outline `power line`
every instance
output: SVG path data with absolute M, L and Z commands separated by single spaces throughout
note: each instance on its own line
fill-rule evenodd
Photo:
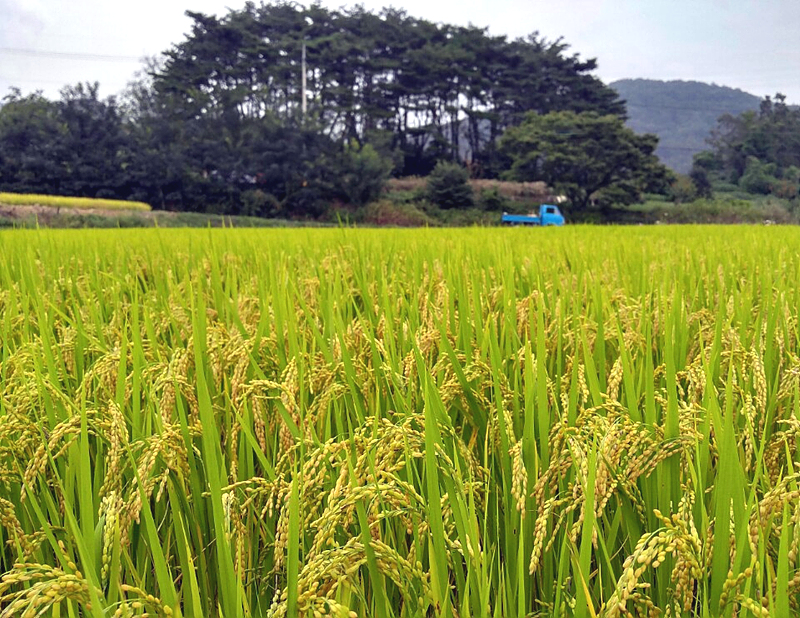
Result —
M 134 62 L 139 63 L 142 61 L 142 57 L 115 55 L 63 52 L 18 48 L 0 47 L 0 54 L 61 59 L 71 60 L 83 60 L 128 63 Z
M 27 78 L 9 77 L 0 75 L 0 83 L 4 83 L 12 85 L 16 84 L 17 82 L 22 83 L 57 85 L 64 85 L 70 83 L 74 83 L 68 80 Z M 123 86 L 128 84 L 130 82 L 117 79 L 113 81 L 104 81 L 99 84 L 104 87 Z M 91 82 L 99 80 L 87 80 Z
M 24 48 L 0 47 L 0 55 L 10 55 L 70 60 L 82 60 L 121 63 L 141 63 L 145 56 L 135 56 L 111 54 L 102 54 L 52 51 Z M 725 108 L 708 107 L 704 108 L 676 105 L 668 105 L 633 103 L 625 100 L 626 107 L 650 110 L 670 110 L 690 112 L 737 113 Z M 39 80 L 21 79 L 15 81 L 23 81 L 27 82 L 36 81 L 46 84 L 47 80 Z M 755 111 L 756 107 L 748 108 Z
M 702 147 L 692 147 L 670 146 L 663 146 L 659 144 L 656 149 L 657 150 L 683 151 L 690 152 L 700 152 L 705 150 L 708 148 Z
M 729 113 L 733 113 L 730 108 L 697 108 L 685 106 L 657 105 L 652 105 L 633 103 L 626 101 L 625 102 L 626 107 L 633 107 L 645 109 L 658 109 L 684 111 L 697 112 Z M 746 109 L 756 111 L 755 107 L 751 108 Z

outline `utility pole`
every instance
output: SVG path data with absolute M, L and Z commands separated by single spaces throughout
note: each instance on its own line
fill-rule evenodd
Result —
M 306 56 L 306 44 L 304 39 L 302 45 L 302 54 L 301 69 L 302 73 L 301 78 L 301 112 L 302 122 L 305 123 L 307 108 L 307 99 L 306 95 L 307 83 Z

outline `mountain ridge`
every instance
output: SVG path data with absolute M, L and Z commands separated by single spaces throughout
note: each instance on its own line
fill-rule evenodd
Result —
M 627 125 L 637 133 L 654 133 L 660 138 L 656 153 L 664 164 L 677 172 L 686 173 L 691 169 L 693 154 L 710 149 L 706 141 L 717 124 L 718 118 L 726 113 L 737 115 L 749 110 L 758 110 L 762 98 L 739 89 L 696 81 L 673 80 L 669 81 L 636 78 L 618 80 L 607 84 L 625 101 L 628 114 Z

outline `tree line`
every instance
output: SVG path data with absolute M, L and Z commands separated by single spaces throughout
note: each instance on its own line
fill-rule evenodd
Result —
M 336 201 L 358 206 L 374 199 L 387 176 L 426 175 L 441 161 L 458 162 L 474 177 L 537 179 L 564 173 L 541 142 L 547 131 L 537 133 L 540 167 L 520 164 L 519 144 L 531 139 L 531 123 L 563 114 L 553 128 L 563 133 L 566 121 L 598 138 L 595 157 L 604 157 L 625 117 L 624 102 L 592 74 L 597 61 L 580 59 L 562 40 L 548 41 L 536 33 L 521 39 L 490 35 L 486 29 L 433 23 L 391 8 L 374 13 L 360 7 L 335 10 L 285 2 L 259 5 L 250 3 L 221 17 L 188 12 L 193 22 L 189 35 L 147 66 L 144 76 L 119 97 L 100 98 L 96 84 L 66 87 L 57 101 L 12 90 L 0 108 L 0 186 L 3 190 L 143 200 L 158 208 L 272 216 L 319 217 Z M 638 142 L 625 133 L 628 151 L 619 155 L 624 176 L 638 178 L 627 189 L 640 191 L 651 181 L 642 176 L 654 172 L 651 137 Z M 584 206 L 602 182 L 591 191 L 575 195 Z M 621 176 L 602 172 L 599 177 L 615 183 Z M 587 117 L 606 120 L 587 124 Z M 306 105 L 302 104 L 304 80 Z
M 759 111 L 748 111 L 739 115 L 726 114 L 721 117 L 709 140 L 710 149 L 695 156 L 691 175 L 697 186 L 705 187 L 714 181 L 732 184 L 749 193 L 771 195 L 795 201 L 800 195 L 800 108 L 788 106 L 784 95 L 779 93 L 772 97 L 765 97 L 761 102 Z

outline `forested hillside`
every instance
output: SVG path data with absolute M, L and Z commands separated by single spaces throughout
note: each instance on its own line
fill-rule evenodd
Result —
M 706 141 L 719 118 L 725 114 L 737 115 L 749 110 L 759 110 L 760 97 L 739 90 L 717 85 L 688 81 L 664 81 L 641 79 L 625 79 L 608 84 L 626 101 L 628 116 L 627 125 L 638 133 L 654 133 L 660 138 L 656 153 L 662 162 L 674 170 L 683 173 L 688 173 L 691 168 L 693 154 L 710 148 Z

